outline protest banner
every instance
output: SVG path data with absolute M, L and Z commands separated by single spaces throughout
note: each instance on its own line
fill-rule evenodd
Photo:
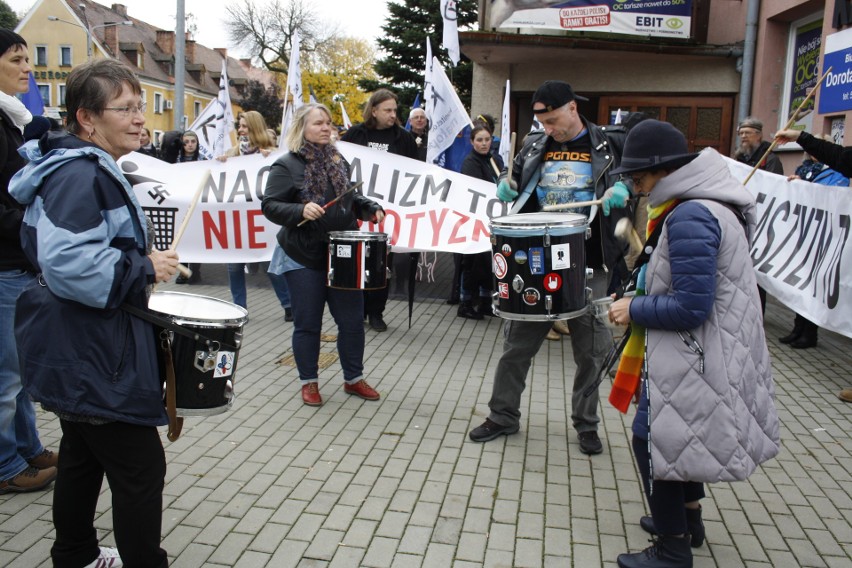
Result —
M 759 284 L 788 307 L 821 326 L 852 338 L 852 255 L 849 244 L 852 215 L 852 192 L 848 188 L 824 186 L 801 181 L 788 182 L 784 177 L 758 170 L 744 189 L 750 191 L 756 200 L 757 227 L 751 252 Z M 156 225 L 160 249 L 169 245 L 176 227 L 182 223 L 193 193 L 205 175 L 209 175 L 197 207 L 178 249 L 183 262 L 218 263 L 269 261 L 279 227 L 266 220 L 260 207 L 270 166 L 281 155 L 279 151 L 266 158 L 256 154 L 228 160 L 170 164 L 134 152 L 118 162 L 136 191 L 137 199 Z M 340 142 L 337 146 L 351 164 L 352 182 L 364 182 L 360 192 L 381 204 L 388 215 L 381 224 L 363 223 L 360 230 L 388 232 L 393 250 L 474 253 L 490 250 L 489 218 L 507 214 L 508 205 L 495 198 L 495 185 L 432 165 L 361 146 Z M 735 160 L 725 159 L 737 179 L 745 179 L 751 169 Z

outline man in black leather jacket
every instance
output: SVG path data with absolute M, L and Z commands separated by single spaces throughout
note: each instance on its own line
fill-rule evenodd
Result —
M 575 95 L 569 84 L 559 81 L 546 81 L 533 96 L 533 112 L 544 128 L 529 135 L 513 161 L 512 179 L 507 179 L 507 169 L 499 177 L 497 195 L 501 200 L 514 202 L 509 213 L 537 213 L 546 204 L 602 199 L 603 215 L 588 208 L 571 210 L 591 217 L 591 237 L 585 241 L 586 267 L 593 269 L 593 277 L 586 279 L 595 299 L 609 292 L 614 268 L 624 261 L 624 245 L 613 236 L 616 222 L 627 214 L 628 186 L 609 173 L 618 166 L 626 133 L 622 126 L 597 126 L 580 116 L 576 100 L 588 100 Z M 504 352 L 496 370 L 488 420 L 470 432 L 471 440 L 484 442 L 519 431 L 521 397 L 530 365 L 552 325 L 550 321 L 509 321 L 504 325 Z M 611 333 L 589 312 L 566 321 L 571 333 L 573 355 L 576 366 L 572 399 L 572 423 L 578 433 L 581 452 L 594 455 L 602 451 L 602 444 L 597 434 L 599 396 L 596 388 L 587 397 L 582 393 L 597 380 L 605 357 L 612 344 Z

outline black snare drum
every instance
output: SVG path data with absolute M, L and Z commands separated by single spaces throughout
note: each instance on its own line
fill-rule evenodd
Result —
M 574 318 L 587 312 L 585 239 L 589 225 L 586 217 L 575 213 L 531 213 L 498 217 L 491 220 L 492 265 L 496 283 L 493 297 L 494 313 L 506 319 L 532 321 L 548 321 Z
M 369 233 L 356 231 L 329 232 L 329 256 L 327 284 L 330 288 L 357 290 L 372 290 L 386 287 L 388 275 L 387 257 L 389 250 L 388 235 L 384 233 Z
M 247 311 L 236 304 L 210 297 L 178 292 L 154 292 L 149 299 L 149 309 L 169 319 L 176 324 L 189 329 L 214 341 L 212 346 L 177 333 L 172 335 L 172 350 L 176 384 L 176 406 L 178 416 L 205 416 L 223 413 L 231 408 L 234 397 L 234 383 L 243 326 L 248 319 Z

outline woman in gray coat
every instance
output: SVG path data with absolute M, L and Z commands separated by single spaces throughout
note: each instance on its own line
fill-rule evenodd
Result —
M 610 401 L 624 412 L 641 384 L 640 403 L 633 424 L 633 448 L 652 515 L 639 523 L 658 537 L 652 546 L 640 553 L 619 555 L 620 568 L 683 568 L 692 566 L 691 546 L 700 546 L 704 539 L 699 500 L 704 497 L 703 482 L 745 480 L 759 464 L 775 456 L 779 450 L 779 425 L 774 403 L 774 391 L 756 280 L 748 250 L 755 225 L 754 199 L 730 173 L 722 157 L 712 149 L 690 155 L 685 137 L 673 125 L 651 119 L 636 126 L 628 135 L 620 168 L 615 173 L 631 175 L 637 193 L 650 194 L 647 252 L 638 259 L 637 296 L 614 301 L 608 317 L 616 324 L 631 324 L 631 336 L 622 356 Z

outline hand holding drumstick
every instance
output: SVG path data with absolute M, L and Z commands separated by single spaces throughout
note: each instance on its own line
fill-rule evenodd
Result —
M 317 220 L 325 214 L 325 210 L 327 209 L 336 203 L 343 197 L 363 185 L 363 181 L 352 185 L 349 188 L 334 199 L 322 206 L 312 202 L 305 204 L 303 211 L 303 220 L 298 223 L 296 227 L 300 227 L 310 221 Z M 381 214 L 381 218 L 379 218 L 374 222 L 379 222 L 384 215 L 382 211 Z M 379 214 L 376 215 L 378 218 Z

